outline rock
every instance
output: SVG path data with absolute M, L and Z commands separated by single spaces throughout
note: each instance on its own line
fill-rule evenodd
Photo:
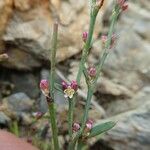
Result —
M 11 82 L 14 86 L 15 85 L 13 90 L 12 92 L 14 93 L 23 92 L 31 98 L 33 98 L 34 99 L 39 97 L 40 90 L 39 87 L 39 83 L 38 72 L 33 74 L 34 73 L 28 72 L 12 72 L 12 73 L 10 77 Z
M 2 37 L 5 42 L 7 47 L 7 51 L 12 55 L 10 56 L 15 56 L 19 55 L 24 60 L 24 64 L 18 57 L 11 61 L 15 62 L 12 64 L 18 69 L 24 69 L 24 70 L 28 69 L 32 69 L 32 67 L 39 67 L 41 63 L 39 65 L 38 59 L 44 56 L 46 56 L 46 60 L 50 59 L 49 58 L 49 51 L 50 31 L 52 23 L 52 19 L 51 16 L 49 12 L 49 1 L 45 0 L 41 3 L 40 1 L 31 1 L 31 2 L 27 0 L 23 1 L 23 2 L 19 0 L 15 1 L 14 1 L 16 8 L 16 9 L 13 13 L 13 15 L 6 30 L 6 34 Z M 27 62 L 29 61 L 27 60 L 33 60 L 31 61 Z M 10 63 L 8 64 L 11 67 Z
M 135 95 L 130 98 L 122 99 L 119 97 L 118 99 L 114 100 L 115 99 L 105 102 L 105 109 L 107 113 L 107 116 L 113 116 L 118 114 L 123 113 L 130 110 L 133 110 L 143 105 L 143 103 L 145 103 L 149 101 L 150 95 L 150 87 L 149 86 L 145 87 L 140 91 L 135 94 Z
M 1 12 L 0 19 L 1 20 L 0 27 L 0 42 L 2 40 L 2 36 L 4 33 L 10 17 L 11 17 L 12 11 L 13 5 L 12 7 L 13 1 L 11 0 L 7 0 L 3 1 L 0 1 L 0 14 Z M 0 48 L 2 46 L 0 43 Z M 0 50 L 1 52 L 1 48 Z
M 24 117 L 24 113 L 27 114 L 28 114 L 32 111 L 33 103 L 33 102 L 26 94 L 22 93 L 17 93 L 15 94 L 14 94 L 4 99 L 3 98 L 3 103 L 2 103 L 4 108 L 3 111 L 5 114 L 11 118 L 15 118 L 16 119 L 21 118 L 22 120 L 28 120 L 25 118 L 26 119 L 22 118 Z
M 10 123 L 10 118 L 7 116 L 2 112 L 1 111 L 0 109 L 0 126 L 3 125 L 8 125 L 9 121 Z
M 133 30 L 138 33 L 141 37 L 147 40 L 150 40 L 150 22 L 149 9 L 146 9 L 146 7 L 143 8 L 143 7 L 139 5 L 141 2 L 138 4 L 132 3 L 134 2 L 129 2 L 129 8 L 127 12 L 126 13 L 122 15 L 121 20 L 121 24 L 124 24 L 130 28 L 132 25 L 132 30 Z
M 0 14 L 1 12 L 0 18 L 1 22 L 0 23 L 0 54 L 4 52 L 5 46 L 5 44 L 3 40 L 2 39 L 3 34 L 5 33 L 6 27 L 12 14 L 12 0 L 7 0 L 3 1 L 0 1 Z
M 19 0 L 14 0 L 14 5 L 16 9 L 22 11 L 26 11 L 30 9 L 31 9 L 31 8 L 32 4 L 31 6 L 32 2 L 33 1 L 27 0 L 23 0 L 25 1 Z
M 145 82 L 145 81 L 141 79 L 141 73 L 139 72 L 143 72 L 143 68 L 147 69 L 144 75 L 145 77 L 148 75 L 150 67 L 149 66 L 150 60 L 148 57 L 150 54 L 149 48 L 150 46 L 146 46 L 143 44 L 145 44 L 139 36 L 134 32 L 128 28 L 124 28 L 124 30 L 119 37 L 117 43 L 118 43 L 116 47 L 111 53 L 105 64 L 104 68 L 104 72 L 114 81 L 117 83 L 117 82 L 122 85 L 135 92 L 139 90 L 144 86 Z
M 32 68 L 36 68 L 41 66 L 41 65 L 40 61 L 35 58 L 34 59 L 30 53 L 29 55 L 29 53 L 17 48 L 8 48 L 7 51 L 8 56 L 9 54 L 9 59 L 8 57 L 7 61 L 1 63 L 3 66 L 8 68 L 20 70 L 31 70 Z
M 123 86 L 113 82 L 104 77 L 103 77 L 99 80 L 98 81 L 97 91 L 101 93 L 102 94 L 110 95 L 118 97 L 122 96 L 125 97 L 132 97 L 133 95 L 133 93 L 127 89 L 127 88 Z
M 7 50 L 10 55 L 9 61 L 2 65 L 7 67 L 14 68 L 21 70 L 31 70 L 32 68 L 39 67 L 43 64 L 43 60 L 49 61 L 51 44 L 50 42 L 52 29 L 52 25 L 55 19 L 51 16 L 55 16 L 60 21 L 58 46 L 57 57 L 57 62 L 63 61 L 68 58 L 80 52 L 83 45 L 82 36 L 82 32 L 88 30 L 89 22 L 89 18 L 87 6 L 89 4 L 85 1 L 79 2 L 78 5 L 75 5 L 75 2 L 71 0 L 69 3 L 65 1 L 60 2 L 59 0 L 55 1 L 50 1 L 53 3 L 49 3 L 49 0 L 44 0 L 41 4 L 41 1 L 34 1 L 36 0 L 31 1 L 27 0 L 23 1 L 19 0 L 14 0 L 15 11 L 13 11 L 13 15 L 6 29 L 5 35 L 3 37 L 3 41 L 5 42 Z M 100 24 L 99 21 L 96 25 L 96 34 L 100 29 Z M 69 11 L 69 17 L 66 17 L 68 14 Z M 58 10 L 59 14 L 56 14 Z M 54 5 L 56 9 L 52 6 Z M 78 26 L 76 25 L 78 21 Z
M 100 138 L 111 148 L 117 150 L 136 150 L 134 149 L 141 150 L 149 150 L 150 144 L 150 116 L 149 118 L 150 112 L 150 103 L 149 101 L 145 103 L 138 108 L 134 110 L 124 113 L 112 118 L 111 120 L 113 120 L 117 121 L 117 123 L 115 127 L 108 132 L 103 136 Z

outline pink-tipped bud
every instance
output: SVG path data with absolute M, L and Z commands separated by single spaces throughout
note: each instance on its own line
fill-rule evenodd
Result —
M 111 40 L 110 50 L 114 45 L 116 40 L 116 38 L 115 33 L 114 35 L 113 33 Z M 106 35 L 102 35 L 101 38 L 103 44 L 105 44 L 107 42 L 108 38 Z
M 93 125 L 94 123 L 95 122 L 91 119 L 89 119 L 88 118 L 87 123 L 89 123 Z
M 61 82 L 63 90 L 67 89 L 68 87 L 68 86 L 67 82 L 63 81 L 62 80 L 62 84 Z
M 125 3 L 124 4 L 122 7 L 122 11 L 124 11 L 128 9 L 128 5 L 129 4 Z
M 93 78 L 95 77 L 97 72 L 96 73 L 96 69 L 93 65 L 93 67 L 89 67 L 88 70 L 88 75 Z
M 79 131 L 80 127 L 80 124 L 78 123 L 73 123 L 72 129 L 74 133 L 75 132 Z
M 88 33 L 89 32 L 83 32 L 82 37 L 82 38 L 85 43 L 87 41 Z
M 127 10 L 128 6 L 128 5 L 125 0 L 117 0 L 117 2 L 119 6 L 122 10 L 123 11 Z
M 40 119 L 43 115 L 43 113 L 41 112 L 37 112 L 33 113 L 33 115 L 36 119 Z
M 48 80 L 44 79 L 42 80 L 41 80 L 40 84 L 40 88 L 44 95 L 47 96 L 49 95 L 49 84 Z
M 78 88 L 78 85 L 76 81 L 74 79 L 72 82 L 71 80 L 71 85 L 70 85 L 72 89 L 74 89 L 76 92 Z
M 85 129 L 86 131 L 90 131 L 92 129 L 94 121 L 93 123 L 93 120 L 89 119 L 86 123 L 86 128 Z

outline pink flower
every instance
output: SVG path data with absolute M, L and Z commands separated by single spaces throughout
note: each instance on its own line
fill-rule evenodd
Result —
M 72 129 L 74 133 L 75 132 L 79 131 L 80 127 L 80 124 L 78 123 L 73 123 Z
M 83 32 L 82 37 L 82 38 L 85 43 L 87 41 L 88 33 L 89 32 Z
M 47 96 L 49 95 L 49 84 L 48 80 L 44 79 L 42 80 L 41 80 L 40 84 L 40 88 L 44 95 Z
M 72 89 L 74 89 L 76 92 L 78 88 L 78 85 L 76 81 L 74 80 L 72 80 L 70 85 Z
M 85 130 L 88 132 L 92 129 L 94 121 L 93 123 L 93 120 L 89 119 L 86 123 L 86 124 Z
M 74 79 L 73 82 L 72 80 L 70 84 L 68 84 L 64 81 L 62 82 L 62 86 L 64 93 L 64 97 L 66 98 L 70 97 L 68 98 L 72 98 L 75 92 L 77 91 L 78 87 L 77 83 Z
M 124 0 L 117 0 L 117 2 L 119 6 L 122 10 L 123 11 L 125 11 L 128 7 L 128 5 L 126 1 Z
M 61 82 L 63 90 L 67 89 L 68 85 L 67 82 L 63 81 L 62 80 L 62 84 Z
M 93 67 L 89 67 L 88 70 L 88 75 L 93 78 L 94 77 L 96 76 L 96 69 L 93 65 Z

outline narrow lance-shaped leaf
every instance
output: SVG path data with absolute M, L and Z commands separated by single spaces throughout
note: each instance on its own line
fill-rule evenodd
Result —
M 104 123 L 94 126 L 96 127 L 93 127 L 88 137 L 89 138 L 99 135 L 109 130 L 114 127 L 116 123 L 111 121 L 109 122 Z

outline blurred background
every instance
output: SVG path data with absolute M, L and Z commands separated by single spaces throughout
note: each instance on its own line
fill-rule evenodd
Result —
M 48 124 L 47 119 L 43 118 L 34 123 L 34 117 L 33 112 L 40 112 L 47 113 L 47 108 L 46 101 L 39 88 L 39 83 L 41 79 L 49 77 L 50 54 L 52 25 L 56 19 L 59 24 L 59 40 L 57 54 L 57 79 L 59 83 L 63 79 L 71 80 L 75 79 L 83 45 L 82 36 L 82 32 L 88 30 L 89 24 L 89 4 L 87 0 L 0 0 L 0 54 L 7 53 L 9 57 L 6 61 L 0 61 L 0 128 L 9 130 L 20 137 L 26 138 L 28 142 L 31 142 L 42 150 L 49 149 L 49 138 L 51 138 L 51 132 Z M 119 16 L 115 34 L 117 38 L 114 48 L 111 50 L 107 60 L 103 69 L 101 80 L 98 80 L 97 88 L 93 98 L 89 115 L 96 122 L 100 122 L 109 119 L 117 121 L 117 125 L 110 131 L 100 138 L 95 138 L 88 141 L 89 149 L 96 150 L 150 150 L 150 4 L 149 0 L 140 1 L 136 0 L 128 1 L 129 9 Z M 106 34 L 109 28 L 109 22 L 113 5 L 113 0 L 105 0 L 105 3 L 98 16 L 94 33 L 94 41 L 88 61 L 90 65 L 96 63 L 99 56 L 102 50 L 101 35 Z M 67 102 L 61 93 L 55 93 L 57 102 L 59 133 L 59 139 L 63 150 L 67 142 L 67 119 L 66 115 L 67 109 Z M 75 120 L 80 120 L 79 112 L 81 114 L 85 103 L 84 101 L 86 94 L 86 86 L 83 79 L 83 82 L 80 90 L 77 110 L 75 116 Z

